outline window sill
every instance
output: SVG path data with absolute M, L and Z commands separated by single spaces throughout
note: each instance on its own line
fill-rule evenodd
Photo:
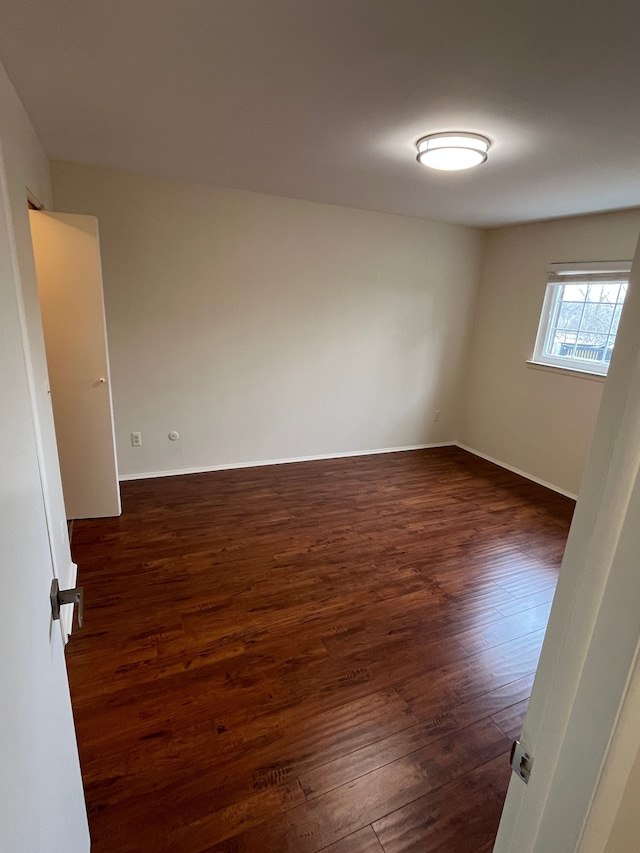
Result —
M 606 374 L 597 373 L 585 370 L 564 367 L 542 363 L 527 359 L 526 364 L 529 368 L 576 377 L 599 382 L 604 382 L 607 378 Z

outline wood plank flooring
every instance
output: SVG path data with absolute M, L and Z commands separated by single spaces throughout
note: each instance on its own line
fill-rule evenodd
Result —
M 277 466 L 123 483 L 123 517 L 74 523 L 73 552 L 85 590 L 85 627 L 73 634 L 67 656 L 94 853 L 402 853 L 409 851 L 480 853 L 491 850 L 509 777 L 508 751 L 522 724 L 573 508 L 573 502 L 453 447 L 441 449 Z

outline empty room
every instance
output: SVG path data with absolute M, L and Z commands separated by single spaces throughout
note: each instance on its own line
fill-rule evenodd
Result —
M 627 2 L 568 4 L 408 0 L 156 1 L 4 0 L 0 34 L 0 338 L 2 342 L 2 564 L 0 844 L 1 853 L 418 853 L 635 853 L 640 835 L 640 576 L 640 433 L 640 114 L 639 7 Z

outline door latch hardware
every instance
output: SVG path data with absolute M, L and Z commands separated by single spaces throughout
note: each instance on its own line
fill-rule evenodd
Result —
M 519 741 L 514 741 L 512 746 L 510 763 L 513 770 L 527 785 L 529 781 L 533 762 L 533 758 L 530 754 Z
M 60 620 L 60 609 L 62 605 L 70 604 L 74 604 L 78 605 L 77 616 L 78 614 L 78 624 L 81 628 L 83 624 L 83 586 L 65 590 L 60 590 L 58 581 L 55 577 L 52 581 L 50 595 L 53 619 Z

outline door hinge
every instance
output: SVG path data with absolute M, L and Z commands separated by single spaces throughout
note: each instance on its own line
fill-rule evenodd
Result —
M 529 781 L 534 758 L 530 754 L 519 741 L 514 741 L 512 746 L 510 763 L 513 770 L 527 785 Z

